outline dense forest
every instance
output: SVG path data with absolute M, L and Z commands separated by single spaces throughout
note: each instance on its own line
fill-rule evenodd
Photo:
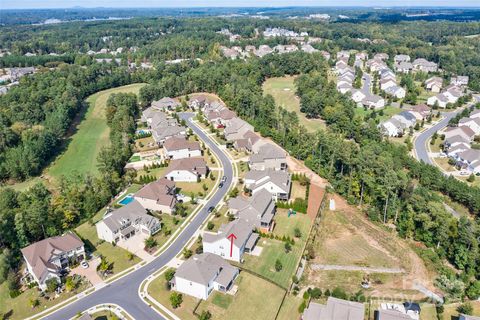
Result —
M 0 59 L 1 66 L 27 65 L 25 53 L 68 53 L 52 69 L 42 68 L 35 75 L 22 78 L 19 85 L 0 98 L 0 180 L 21 180 L 37 174 L 60 151 L 69 127 L 81 110 L 86 96 L 102 89 L 135 82 L 150 83 L 141 89 L 139 101 L 132 95 L 114 95 L 108 102 L 107 120 L 111 130 L 111 146 L 100 153 L 100 177 L 76 176 L 63 179 L 60 189 L 53 192 L 40 184 L 22 193 L 4 189 L 0 194 L 0 280 L 7 278 L 9 271 L 17 266 L 18 250 L 27 244 L 47 236 L 58 234 L 89 218 L 133 178 L 123 172 L 123 167 L 131 153 L 130 146 L 139 105 L 143 107 L 153 100 L 168 96 L 172 97 L 197 92 L 216 92 L 239 116 L 252 123 L 261 134 L 278 142 L 291 154 L 330 181 L 335 191 L 346 197 L 350 203 L 362 205 L 370 219 L 383 223 L 393 223 L 402 237 L 420 241 L 426 245 L 421 254 L 435 263 L 444 277 L 440 285 L 453 297 L 457 291 L 456 284 L 463 283 L 461 294 L 474 298 L 480 296 L 480 189 L 471 187 L 453 178 L 447 178 L 437 169 L 414 160 L 409 156 L 406 147 L 383 140 L 373 118 L 367 121 L 354 115 L 354 103 L 339 93 L 327 74 L 331 64 L 319 54 L 295 53 L 234 61 L 221 58 L 218 50 L 219 44 L 228 45 L 228 39 L 214 32 L 226 27 L 244 37 L 240 44 L 287 43 L 287 39 L 264 40 L 254 36 L 256 27 L 281 26 L 298 31 L 308 30 L 310 35 L 326 39 L 314 46 L 334 54 L 341 49 L 365 50 L 370 54 L 386 51 L 391 57 L 398 52 L 439 62 L 445 72 L 470 75 L 470 88 L 480 90 L 480 38 L 465 38 L 465 35 L 480 34 L 480 23 L 426 22 L 403 22 L 391 24 L 365 23 L 357 24 L 345 23 L 325 24 L 302 20 L 214 19 L 206 18 L 184 19 L 153 19 L 62 24 L 62 32 L 58 33 L 58 26 L 1 27 L 0 41 L 13 55 Z M 302 111 L 311 117 L 322 117 L 329 126 L 328 130 L 310 134 L 299 123 L 297 114 L 278 107 L 271 96 L 263 96 L 261 84 L 269 77 L 300 74 L 297 85 Z M 123 65 L 94 63 L 91 57 L 79 53 L 106 47 L 112 49 L 135 46 L 139 49 L 119 54 Z M 472 218 L 455 219 L 443 206 L 444 195 L 470 209 Z M 127 60 L 154 62 L 155 69 L 134 72 L 124 65 Z M 175 58 L 201 58 L 172 65 L 162 61 Z M 387 42 L 366 45 L 355 38 L 383 39 Z M 42 61 L 38 55 L 32 64 L 52 64 L 54 60 Z M 445 259 L 458 270 L 458 274 L 441 262 Z

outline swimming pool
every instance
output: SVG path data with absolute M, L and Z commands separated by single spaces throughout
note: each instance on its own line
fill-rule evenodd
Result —
M 126 205 L 133 201 L 134 199 L 134 195 L 132 194 L 128 194 L 127 196 L 117 203 L 119 203 L 121 205 Z

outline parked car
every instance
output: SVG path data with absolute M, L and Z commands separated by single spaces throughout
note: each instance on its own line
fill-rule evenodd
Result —
M 222 182 L 220 182 L 218 187 L 221 188 L 223 187 L 224 183 Z
M 83 269 L 87 269 L 89 266 L 88 262 L 84 260 L 80 263 L 80 264 Z
M 213 211 L 215 208 L 212 206 L 210 206 L 207 211 L 208 211 L 208 213 L 214 212 Z
M 222 182 L 226 182 L 227 179 L 226 176 L 223 176 L 221 180 Z

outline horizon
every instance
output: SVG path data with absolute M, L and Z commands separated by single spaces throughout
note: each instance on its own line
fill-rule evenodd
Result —
M 408 1 L 396 0 L 387 1 L 387 0 L 374 1 L 362 0 L 348 0 L 341 4 L 336 3 L 332 0 L 322 1 L 323 4 L 313 3 L 316 1 L 308 0 L 303 0 L 293 5 L 289 4 L 290 0 L 270 0 L 266 3 L 258 6 L 258 2 L 251 0 L 243 0 L 239 1 L 234 4 L 223 3 L 220 5 L 218 0 L 206 0 L 199 4 L 192 3 L 192 0 L 179 0 L 175 6 L 163 4 L 156 4 L 154 0 L 142 0 L 143 3 L 135 6 L 131 6 L 131 2 L 124 0 L 105 0 L 101 1 L 89 0 L 77 0 L 69 6 L 65 6 L 65 1 L 57 0 L 36 1 L 32 0 L 21 1 L 5 0 L 0 7 L 0 10 L 25 10 L 65 9 L 166 9 L 233 8 L 339 8 L 370 8 L 393 9 L 426 8 L 469 8 L 471 9 L 480 8 L 480 4 L 475 0 L 462 0 L 452 5 L 450 1 L 443 0 L 439 1 L 431 0 Z

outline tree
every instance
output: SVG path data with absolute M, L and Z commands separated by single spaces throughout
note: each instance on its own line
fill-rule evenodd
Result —
M 70 291 L 74 290 L 75 286 L 73 279 L 71 276 L 68 276 L 65 281 L 65 288 L 67 292 L 72 292 Z
M 172 292 L 169 299 L 170 299 L 171 304 L 174 309 L 179 308 L 183 301 L 183 295 L 177 292 Z
M 213 229 L 215 226 L 216 225 L 212 222 L 210 220 L 207 224 L 207 228 L 209 231 L 213 230 Z
M 456 309 L 459 313 L 467 315 L 472 315 L 473 313 L 473 307 L 471 303 L 470 302 L 466 302 L 457 307 L 457 309 Z
M 55 292 L 58 287 L 59 284 L 56 278 L 51 278 L 46 281 L 47 291 L 47 292 L 51 293 Z
M 467 181 L 471 183 L 473 183 L 475 180 L 475 176 L 473 173 L 468 177 Z
M 183 253 L 184 258 L 186 259 L 190 258 L 193 254 L 191 250 L 186 248 L 184 248 Z
M 467 288 L 466 293 L 469 299 L 473 300 L 477 300 L 480 296 L 480 280 L 476 280 Z
M 294 230 L 294 236 L 297 238 L 301 238 L 302 234 L 300 228 L 296 227 Z
M 157 241 L 151 236 L 144 240 L 145 248 L 148 249 L 152 249 L 158 245 Z
M 40 302 L 38 298 L 30 298 L 29 302 L 32 309 L 37 307 L 38 305 L 39 307 Z
M 210 312 L 211 311 L 205 310 L 204 310 L 199 317 L 199 320 L 210 320 L 212 316 Z
M 175 273 L 175 269 L 171 268 L 166 271 L 164 276 L 167 281 L 170 282 L 172 280 L 173 280 Z
M 348 296 L 345 291 L 341 288 L 339 287 L 335 287 L 331 294 L 331 296 L 332 296 L 336 298 L 343 299 L 347 299 L 348 297 Z
M 286 253 L 289 253 L 292 249 L 292 247 L 290 243 L 289 242 L 285 242 L 284 248 Z
M 283 266 L 280 260 L 278 258 L 275 262 L 275 269 L 278 273 L 279 272 L 283 269 Z

